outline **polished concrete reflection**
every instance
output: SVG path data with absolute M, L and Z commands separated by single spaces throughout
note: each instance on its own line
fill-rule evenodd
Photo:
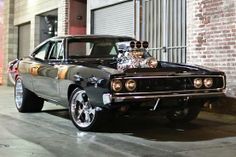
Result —
M 236 117 L 217 114 L 211 114 L 204 112 L 193 123 L 186 125 L 176 125 L 170 124 L 163 118 L 154 116 L 150 117 L 146 116 L 136 116 L 124 117 L 113 120 L 98 132 L 82 132 L 77 130 L 69 119 L 67 110 L 55 105 L 47 104 L 44 108 L 42 112 L 26 114 L 17 112 L 14 105 L 13 98 L 13 88 L 0 86 L 0 156 L 19 157 L 53 157 L 64 156 L 68 157 L 73 156 L 105 157 L 128 156 L 182 156 L 235 156 L 236 152 Z

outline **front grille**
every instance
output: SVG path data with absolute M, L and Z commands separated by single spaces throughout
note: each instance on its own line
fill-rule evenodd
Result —
M 122 79 L 122 83 L 125 84 L 125 83 L 128 79 L 132 79 L 136 81 L 137 85 L 137 87 L 135 91 L 132 92 L 164 92 L 173 91 L 171 92 L 178 91 L 184 91 L 193 90 L 216 89 L 220 89 L 224 88 L 224 77 L 220 76 L 196 76 L 182 77 L 176 76 L 178 77 L 166 77 L 162 76 L 160 77 L 149 77 L 147 78 L 143 77 L 135 78 L 130 77 L 128 78 Z M 210 88 L 206 88 L 204 85 L 200 88 L 195 88 L 193 83 L 195 78 L 202 78 L 200 79 L 204 80 L 204 78 L 209 78 L 209 77 L 213 78 L 213 86 Z M 124 87 L 122 91 L 119 92 L 124 93 L 129 92 L 127 91 L 126 91 Z
M 193 89 L 194 87 L 191 79 L 189 78 L 155 78 L 153 79 L 140 79 L 136 80 L 137 82 L 137 92 L 146 92 L 163 91 L 169 91 L 180 90 Z
M 144 79 L 138 79 L 136 80 L 138 85 L 136 91 L 139 92 L 145 92 L 162 91 L 166 91 L 185 90 L 192 90 L 196 89 L 194 86 L 193 81 L 196 77 L 183 77 L 181 78 L 162 78 Z M 223 88 L 224 84 L 223 79 L 222 77 L 214 77 L 213 80 L 213 85 L 210 89 L 212 89 Z M 203 86 L 199 89 L 209 89 Z M 204 80 L 205 77 L 197 77 L 203 79 Z

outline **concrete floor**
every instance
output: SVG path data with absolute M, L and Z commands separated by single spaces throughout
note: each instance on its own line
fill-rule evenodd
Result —
M 77 130 L 68 118 L 68 112 L 62 108 L 58 106 L 46 103 L 42 113 L 34 113 L 28 114 L 18 113 L 14 106 L 13 97 L 13 88 L 0 86 L 0 157 L 70 157 L 79 156 L 100 157 L 141 156 L 145 157 L 164 156 L 173 156 L 212 157 L 234 157 L 236 153 L 236 117 L 202 112 L 198 119 L 187 125 L 177 126 L 170 125 L 164 118 L 148 117 L 140 117 L 120 118 L 114 121 L 106 127 L 102 131 L 97 133 L 93 132 L 82 132 Z

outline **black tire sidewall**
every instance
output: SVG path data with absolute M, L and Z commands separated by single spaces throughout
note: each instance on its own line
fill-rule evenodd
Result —
M 22 94 L 22 103 L 20 108 L 17 106 L 16 101 L 16 85 L 15 83 L 14 92 L 14 98 L 16 107 L 19 112 L 27 113 L 27 112 L 31 113 L 29 112 L 39 112 L 41 111 L 43 107 L 44 101 L 42 98 L 40 98 L 32 92 L 25 88 L 23 82 L 23 81 L 19 75 L 16 79 L 16 83 L 19 79 L 21 80 L 23 93 Z
M 166 117 L 168 117 L 166 118 L 172 122 L 177 123 L 186 123 L 191 121 L 197 118 L 197 117 L 201 110 L 202 104 L 202 103 L 203 102 L 195 100 L 197 101 L 193 101 L 188 104 L 188 106 L 184 107 L 183 110 L 186 109 L 188 109 L 188 113 L 187 114 L 182 116 L 183 117 L 175 117 L 174 114 L 176 110 L 180 110 L 178 109 L 174 109 L 168 112 Z
M 99 126 L 98 121 L 99 117 L 101 117 L 100 115 L 101 113 L 95 110 L 95 114 L 94 118 L 92 122 L 89 126 L 85 127 L 81 127 L 75 122 L 73 117 L 72 116 L 71 111 L 71 107 L 72 99 L 77 92 L 81 91 L 81 89 L 77 88 L 72 92 L 72 93 L 70 97 L 69 104 L 69 112 L 70 118 L 73 123 L 79 130 L 84 131 L 95 131 Z

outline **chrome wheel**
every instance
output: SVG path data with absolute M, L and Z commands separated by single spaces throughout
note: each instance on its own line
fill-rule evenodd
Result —
M 22 107 L 23 97 L 23 85 L 21 80 L 19 79 L 17 79 L 15 86 L 15 102 L 18 109 Z
M 88 99 L 86 94 L 85 91 L 81 90 L 79 90 L 75 93 L 74 93 L 71 99 L 70 104 L 70 113 L 73 121 L 77 126 L 81 128 L 85 128 L 90 127 L 93 123 L 95 119 L 96 113 L 96 111 L 94 107 L 90 104 L 89 99 Z

